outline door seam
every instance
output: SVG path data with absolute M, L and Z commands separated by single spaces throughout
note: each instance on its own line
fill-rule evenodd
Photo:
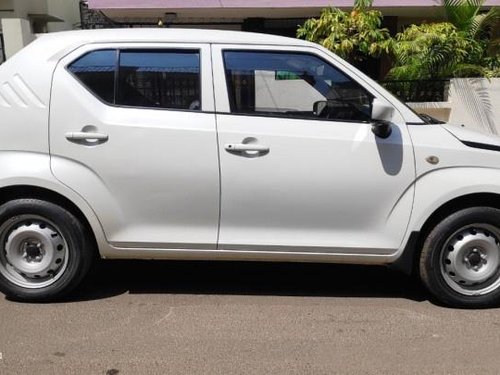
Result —
M 212 92 L 214 103 L 214 116 L 216 141 L 217 159 L 218 163 L 219 183 L 219 200 L 218 205 L 219 209 L 218 216 L 218 224 L 217 231 L 215 248 L 219 251 L 219 244 L 221 224 L 222 208 L 222 179 L 221 164 L 219 136 L 217 119 L 217 99 L 216 95 L 214 74 L 213 53 L 212 44 L 209 44 L 210 65 L 212 81 Z

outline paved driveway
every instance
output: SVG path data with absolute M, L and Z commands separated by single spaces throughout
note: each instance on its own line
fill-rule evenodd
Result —
M 24 304 L 11 302 L 0 296 L 0 374 L 336 374 L 500 374 L 500 309 L 480 310 L 457 310 L 433 305 L 418 284 L 398 273 L 379 267 L 295 264 L 112 261 L 103 263 L 71 301 L 53 304 Z

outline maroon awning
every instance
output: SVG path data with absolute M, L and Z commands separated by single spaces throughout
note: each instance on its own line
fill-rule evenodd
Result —
M 150 0 L 88 0 L 89 8 L 96 9 L 181 9 L 204 8 L 309 8 L 330 6 L 343 7 L 353 7 L 353 0 Z M 429 7 L 442 5 L 442 0 L 374 0 L 374 6 L 379 7 Z M 487 0 L 484 5 L 500 5 L 500 0 Z

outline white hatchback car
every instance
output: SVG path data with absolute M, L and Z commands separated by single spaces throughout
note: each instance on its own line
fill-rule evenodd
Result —
M 432 294 L 448 306 L 487 307 L 500 301 L 500 139 L 444 124 L 429 124 L 375 82 L 321 46 L 298 40 L 267 35 L 219 31 L 159 29 L 125 29 L 53 33 L 39 38 L 0 67 L 0 290 L 14 298 L 33 301 L 59 299 L 78 285 L 88 271 L 95 254 L 109 258 L 294 261 L 393 265 L 408 272 L 416 271 Z

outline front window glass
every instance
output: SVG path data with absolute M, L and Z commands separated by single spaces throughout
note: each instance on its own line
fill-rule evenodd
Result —
M 357 83 L 340 71 L 318 57 L 305 53 L 250 51 L 224 51 L 224 59 L 231 109 L 232 113 L 259 114 L 264 114 L 282 117 L 307 118 L 319 118 L 342 121 L 370 121 L 371 115 L 371 106 L 373 97 Z

